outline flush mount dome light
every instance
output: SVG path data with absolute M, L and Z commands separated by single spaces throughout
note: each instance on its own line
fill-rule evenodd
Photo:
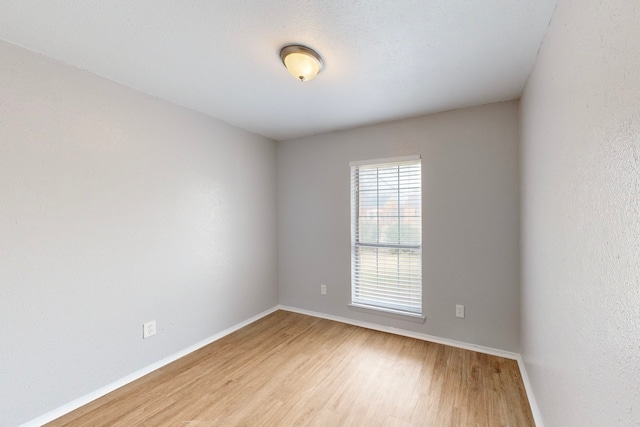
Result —
M 313 50 L 307 47 L 299 45 L 290 45 L 284 47 L 280 52 L 280 56 L 283 63 L 293 77 L 300 81 L 308 81 L 313 79 L 323 68 L 323 61 L 319 54 Z

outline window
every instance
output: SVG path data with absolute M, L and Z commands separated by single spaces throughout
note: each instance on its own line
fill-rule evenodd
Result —
M 352 305 L 381 309 L 387 311 L 421 315 L 422 311 L 422 288 L 421 161 L 419 156 L 351 163 L 351 213 Z

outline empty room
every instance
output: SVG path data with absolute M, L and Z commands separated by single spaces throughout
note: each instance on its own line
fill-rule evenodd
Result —
M 640 426 L 640 6 L 636 0 L 338 1 L 141 1 L 1 0 L 0 5 L 0 427 L 30 426 Z

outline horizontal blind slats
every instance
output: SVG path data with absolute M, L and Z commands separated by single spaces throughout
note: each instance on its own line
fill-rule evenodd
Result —
M 352 212 L 352 301 L 364 304 L 397 309 L 420 314 L 422 305 L 421 196 L 421 166 L 419 158 L 412 161 L 392 162 L 383 160 L 378 164 L 352 164 L 351 182 L 352 192 L 351 206 Z M 407 244 L 410 248 L 394 247 Z

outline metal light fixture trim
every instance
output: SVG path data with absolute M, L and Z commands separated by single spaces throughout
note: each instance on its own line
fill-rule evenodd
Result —
M 280 52 L 280 57 L 284 65 L 293 77 L 300 81 L 309 81 L 316 77 L 324 67 L 323 61 L 320 55 L 313 50 L 305 46 L 299 45 L 289 45 L 282 48 Z

